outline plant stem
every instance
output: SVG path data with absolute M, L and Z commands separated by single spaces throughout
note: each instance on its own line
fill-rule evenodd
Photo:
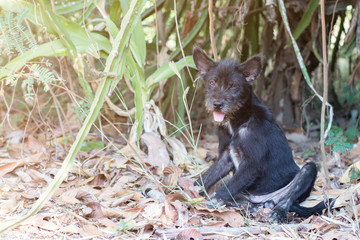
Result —
M 325 140 L 325 115 L 326 105 L 328 97 L 328 70 L 327 49 L 326 36 L 325 15 L 325 5 L 324 0 L 321 0 L 320 4 L 321 12 L 321 20 L 322 36 L 323 68 L 323 97 L 321 113 L 321 134 L 320 143 L 321 147 L 322 163 L 322 167 L 326 182 L 327 182 L 328 171 L 326 159 Z M 324 184 L 327 185 L 327 183 Z
M 214 34 L 213 17 L 213 0 L 209 0 L 208 10 L 209 14 L 209 28 L 210 36 L 211 46 L 213 53 L 215 62 L 216 61 L 218 61 L 218 56 L 216 47 L 215 43 Z

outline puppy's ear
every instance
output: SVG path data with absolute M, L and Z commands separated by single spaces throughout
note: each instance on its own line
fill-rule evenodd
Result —
M 215 66 L 216 63 L 206 55 L 206 54 L 200 47 L 194 46 L 193 49 L 193 57 L 195 64 L 198 69 L 200 76 L 204 76 L 211 68 Z
M 248 83 L 252 84 L 256 79 L 262 70 L 262 57 L 261 55 L 257 55 L 249 59 L 245 62 L 241 64 L 239 70 L 241 73 L 245 78 Z

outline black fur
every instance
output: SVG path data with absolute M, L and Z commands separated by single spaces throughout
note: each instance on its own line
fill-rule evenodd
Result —
M 257 204 L 271 203 L 273 207 L 272 218 L 276 221 L 285 221 L 288 211 L 294 211 L 302 216 L 308 216 L 315 213 L 320 213 L 326 206 L 323 202 L 312 208 L 301 207 L 298 203 L 305 200 L 309 195 L 316 179 L 317 171 L 315 163 L 307 163 L 301 170 L 293 159 L 290 148 L 283 132 L 274 120 L 271 110 L 266 106 L 262 104 L 252 90 L 252 84 L 262 69 L 262 60 L 260 56 L 256 56 L 243 63 L 239 63 L 229 59 L 217 62 L 212 61 L 200 48 L 194 46 L 193 53 L 194 61 L 199 71 L 199 75 L 205 80 L 206 88 L 206 107 L 214 116 L 214 120 L 219 121 L 218 129 L 219 145 L 218 152 L 219 156 L 217 161 L 197 180 L 197 184 L 203 185 L 206 191 L 217 182 L 231 171 L 234 173 L 231 179 L 217 191 L 214 198 L 218 201 L 230 202 L 240 199 Z M 278 191 L 274 196 L 266 195 Z

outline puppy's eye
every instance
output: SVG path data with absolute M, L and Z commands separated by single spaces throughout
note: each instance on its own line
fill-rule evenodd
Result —
M 211 80 L 210 79 L 209 84 L 211 87 L 215 87 L 216 85 L 216 84 L 215 80 Z

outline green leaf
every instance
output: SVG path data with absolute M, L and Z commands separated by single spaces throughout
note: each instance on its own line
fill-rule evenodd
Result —
M 175 75 L 174 69 L 173 69 L 168 65 L 171 63 L 168 63 L 163 65 L 159 68 L 152 74 L 148 77 L 146 81 L 147 85 L 147 92 L 151 92 L 154 87 L 160 82 L 171 77 Z M 186 63 L 187 63 L 189 67 L 196 69 L 192 56 L 187 56 L 184 61 L 184 59 L 179 60 L 175 65 L 178 71 L 179 71 L 185 67 L 186 67 Z
M 146 53 L 146 45 L 145 36 L 142 25 L 141 21 L 138 21 L 138 22 L 135 27 L 133 33 L 132 31 L 132 36 L 130 40 L 130 48 L 135 60 L 136 60 L 137 64 L 142 67 L 145 65 Z M 120 4 L 123 12 L 127 12 L 129 7 L 128 6 L 128 1 L 126 0 L 120 0 Z
M 100 141 L 94 141 L 92 142 L 83 142 L 82 147 L 81 145 L 80 151 L 88 152 L 93 149 L 103 149 L 105 146 L 104 142 Z
M 64 46 L 60 40 L 54 40 L 54 41 L 39 45 L 32 48 L 23 54 L 13 59 L 2 68 L 0 70 L 0 79 L 2 79 L 13 73 L 17 71 L 30 61 L 37 58 L 41 57 L 64 56 L 68 56 L 68 50 Z M 111 48 L 111 43 L 104 37 L 96 33 L 89 33 L 89 36 L 92 37 L 92 41 L 80 38 L 74 38 L 74 42 L 79 53 L 87 53 L 91 54 L 98 51 L 102 50 L 106 52 L 110 52 Z
M 310 2 L 307 10 L 298 24 L 297 28 L 296 29 L 293 34 L 294 39 L 296 40 L 306 28 L 307 28 L 311 21 L 313 15 L 316 9 L 318 8 L 319 4 L 319 0 L 311 0 L 311 2 Z
M 66 14 L 76 12 L 76 11 L 88 8 L 94 1 L 90 0 L 85 1 L 83 0 L 73 0 L 69 1 L 54 1 L 59 3 L 57 4 L 55 4 L 55 9 L 57 14 Z

